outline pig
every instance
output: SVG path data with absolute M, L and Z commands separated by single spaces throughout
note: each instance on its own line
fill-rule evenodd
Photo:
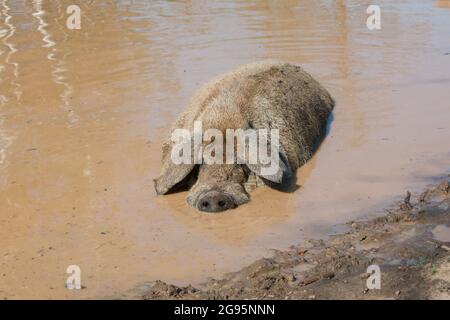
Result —
M 169 137 L 162 145 L 162 168 L 160 176 L 154 180 L 157 195 L 189 189 L 187 203 L 198 210 L 205 212 L 218 212 L 232 209 L 249 201 L 251 190 L 261 185 L 267 185 L 276 189 L 288 186 L 295 180 L 295 171 L 310 159 L 325 135 L 328 120 L 335 104 L 328 91 L 299 66 L 280 61 L 262 61 L 242 66 L 231 72 L 216 78 L 199 89 L 173 126 L 172 130 L 181 128 L 193 131 L 195 121 L 201 121 L 203 132 L 211 127 L 220 131 L 226 139 L 226 130 L 231 129 L 265 129 L 269 130 L 278 129 L 279 141 L 277 147 L 279 161 L 275 173 L 263 174 L 264 163 L 243 163 L 236 158 L 234 162 L 212 163 L 174 163 L 171 154 L 175 142 Z M 202 146 L 206 148 L 206 144 L 202 141 Z

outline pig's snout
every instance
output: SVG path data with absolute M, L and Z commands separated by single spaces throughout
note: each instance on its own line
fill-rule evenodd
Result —
M 210 191 L 199 197 L 198 201 L 197 206 L 200 211 L 209 212 L 218 212 L 227 210 L 237 207 L 232 197 L 218 191 Z

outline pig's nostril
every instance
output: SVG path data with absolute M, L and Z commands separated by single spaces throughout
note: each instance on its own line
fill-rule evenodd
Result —
M 209 202 L 207 201 L 203 201 L 201 204 L 203 208 L 208 208 L 209 206 Z
M 219 207 L 224 207 L 226 205 L 225 201 L 222 201 L 222 200 L 218 202 Z

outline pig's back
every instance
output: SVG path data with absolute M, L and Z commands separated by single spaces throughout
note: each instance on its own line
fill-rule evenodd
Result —
M 233 71 L 215 78 L 200 88 L 192 98 L 189 105 L 179 118 L 175 127 L 192 128 L 194 121 L 202 121 L 204 130 L 210 127 L 220 129 L 244 127 L 246 123 L 255 128 L 280 129 L 280 141 L 287 153 L 291 165 L 294 169 L 303 164 L 311 157 L 314 150 L 324 132 L 328 117 L 334 107 L 334 102 L 326 89 L 322 86 L 300 67 L 279 61 L 262 61 L 243 66 Z
M 322 86 L 300 67 L 289 64 L 284 64 L 273 66 L 261 72 L 248 76 L 241 89 L 242 95 L 246 97 L 240 104 L 241 112 L 250 120 L 255 128 L 271 128 L 280 130 L 280 141 L 287 153 L 291 165 L 294 169 L 303 164 L 311 157 L 314 150 L 323 135 L 326 128 L 327 120 L 334 106 L 334 102 L 327 90 Z

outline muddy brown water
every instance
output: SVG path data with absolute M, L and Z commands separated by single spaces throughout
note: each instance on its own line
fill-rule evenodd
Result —
M 382 30 L 371 31 L 366 28 L 366 9 L 370 1 L 95 1 L 85 1 L 81 6 L 81 30 L 68 30 L 66 9 L 72 1 L 0 1 L 0 298 L 74 298 L 110 296 L 121 293 L 143 282 L 159 279 L 177 284 L 198 283 L 210 276 L 219 277 L 226 272 L 234 271 L 275 249 L 281 249 L 310 237 L 322 237 L 338 229 L 339 224 L 377 211 L 409 189 L 417 190 L 447 172 L 450 164 L 450 1 L 379 1 L 382 11 Z M 274 58 L 300 64 L 328 88 L 337 102 L 329 133 L 316 156 L 298 172 L 299 189 L 292 194 L 266 189 L 256 190 L 249 204 L 227 213 L 215 215 L 202 214 L 186 206 L 185 193 L 155 197 L 152 179 L 159 174 L 160 145 L 170 125 L 195 90 L 212 77 L 246 63 L 265 58 Z M 73 264 L 81 266 L 83 290 L 65 290 L 66 267 Z

